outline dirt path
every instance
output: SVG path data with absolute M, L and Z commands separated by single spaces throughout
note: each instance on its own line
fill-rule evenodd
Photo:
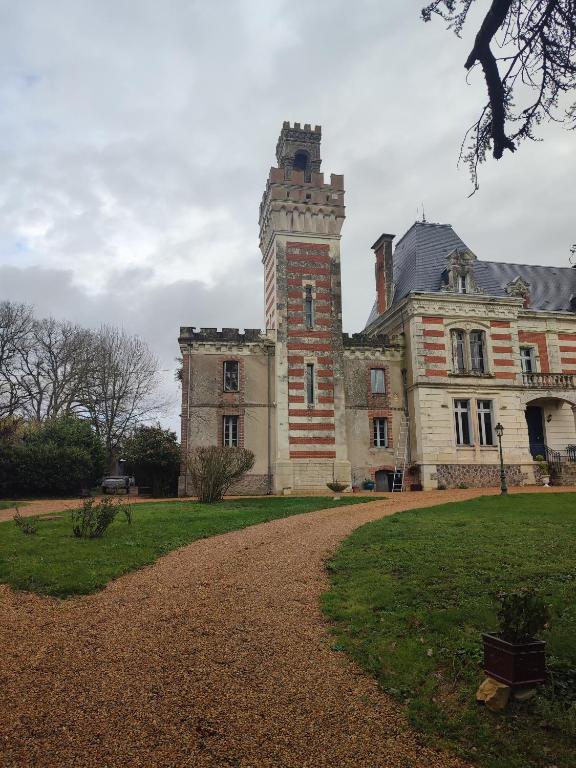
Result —
M 0 765 L 12 768 L 53 767 L 62 768 L 221 768 L 346 768 L 453 768 L 463 765 L 453 757 L 420 747 L 398 708 L 342 654 L 332 650 L 328 628 L 319 610 L 319 596 L 328 587 L 322 564 L 328 552 L 358 525 L 397 511 L 482 495 L 486 490 L 401 494 L 389 500 L 296 516 L 197 542 L 163 558 L 155 565 L 121 578 L 97 595 L 63 601 L 0 590 Z

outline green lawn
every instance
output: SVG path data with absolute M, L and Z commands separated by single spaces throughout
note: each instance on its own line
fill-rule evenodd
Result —
M 323 599 L 325 612 L 334 622 L 335 650 L 344 650 L 378 679 L 383 689 L 404 703 L 410 721 L 422 732 L 424 740 L 451 748 L 472 762 L 490 768 L 573 768 L 576 762 L 576 494 L 530 495 L 484 498 L 403 513 L 362 526 L 346 540 L 328 566 L 333 588 Z M 544 686 L 536 698 L 524 704 L 513 704 L 505 714 L 496 714 L 475 703 L 475 692 L 483 677 L 480 632 L 496 629 L 495 593 L 526 585 L 535 587 L 552 607 L 553 619 L 546 637 L 549 652 L 548 665 L 555 683 Z
M 122 574 L 155 561 L 164 554 L 199 539 L 284 517 L 331 507 L 374 501 L 373 498 L 350 496 L 337 501 L 330 497 L 284 498 L 267 498 L 232 500 L 210 505 L 193 502 L 157 502 L 132 505 L 133 521 L 130 526 L 121 514 L 101 539 L 91 540 L 73 538 L 69 511 L 63 513 L 61 518 L 50 520 L 40 518 L 37 535 L 24 535 L 11 520 L 0 524 L 0 582 L 7 583 L 16 589 L 63 597 L 94 592 Z
M 9 500 L 0 500 L 0 510 L 8 509 L 14 507 L 22 508 L 27 506 L 28 502 Z

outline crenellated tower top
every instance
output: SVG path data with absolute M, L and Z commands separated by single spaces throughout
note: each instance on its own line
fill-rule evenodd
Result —
M 325 183 L 324 176 L 320 171 L 321 161 L 320 147 L 321 143 L 321 127 L 297 123 L 284 122 L 276 147 L 277 167 L 271 168 L 260 207 L 260 247 L 265 261 L 274 235 L 310 236 L 328 238 L 339 237 L 345 216 L 344 197 L 344 180 L 342 175 L 331 174 L 329 183 Z
M 321 127 L 317 125 L 312 131 L 311 124 L 305 124 L 303 129 L 299 123 L 294 123 L 292 128 L 289 122 L 285 120 L 277 143 L 276 152 L 278 167 L 285 170 L 285 178 L 290 178 L 292 170 L 303 171 L 306 182 L 310 181 L 312 172 L 319 173 L 321 162 L 320 152 L 321 134 Z

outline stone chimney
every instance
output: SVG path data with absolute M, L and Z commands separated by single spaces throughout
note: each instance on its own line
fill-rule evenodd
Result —
M 379 316 L 384 314 L 391 304 L 393 297 L 393 265 L 392 242 L 395 236 L 392 234 L 382 234 L 374 244 L 372 248 L 375 254 L 376 261 L 375 268 L 375 275 L 377 299 L 377 308 Z

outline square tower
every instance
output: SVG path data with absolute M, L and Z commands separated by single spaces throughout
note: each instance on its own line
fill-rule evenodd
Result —
M 347 449 L 344 392 L 340 260 L 340 235 L 345 216 L 343 175 L 331 174 L 330 183 L 325 183 L 320 168 L 321 127 L 284 122 L 276 148 L 278 166 L 271 168 L 260 208 L 260 245 L 265 274 L 265 309 L 267 329 L 275 341 L 275 373 L 276 413 L 274 457 L 275 490 L 319 488 L 334 480 L 351 483 L 351 472 Z

